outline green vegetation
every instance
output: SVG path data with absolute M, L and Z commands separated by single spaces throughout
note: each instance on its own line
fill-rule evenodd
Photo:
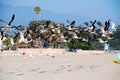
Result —
M 111 49 L 118 50 L 120 50 L 120 26 L 119 24 L 115 32 L 114 36 L 112 40 L 110 40 L 110 45 Z

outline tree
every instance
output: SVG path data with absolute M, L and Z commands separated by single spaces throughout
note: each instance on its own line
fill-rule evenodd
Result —
M 120 25 L 118 25 L 118 26 L 114 34 L 113 40 L 112 38 L 110 41 L 110 47 L 115 50 L 119 50 L 120 48 Z
M 120 26 L 119 24 L 114 34 L 114 39 L 116 39 L 120 41 Z

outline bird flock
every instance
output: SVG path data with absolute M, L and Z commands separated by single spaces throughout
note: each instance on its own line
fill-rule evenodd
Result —
M 30 26 L 29 27 L 25 27 L 21 25 L 19 26 L 11 26 L 11 24 L 14 20 L 15 16 L 14 13 L 9 23 L 1 19 L 0 18 L 0 23 L 1 23 L 5 26 L 1 26 L 0 29 L 0 49 L 2 49 L 5 45 L 3 44 L 3 40 L 8 39 L 10 40 L 10 45 L 18 44 L 22 42 L 28 43 L 31 42 L 33 43 L 32 46 L 35 45 L 37 45 L 37 47 L 43 47 L 43 45 L 46 45 L 51 42 L 54 44 L 57 44 L 59 46 L 60 43 L 69 42 L 71 42 L 72 44 L 73 39 L 78 39 L 82 41 L 89 42 L 90 38 L 91 35 L 93 40 L 97 40 L 101 43 L 107 43 L 109 39 L 112 39 L 114 35 L 115 29 L 116 31 L 115 23 L 114 21 L 110 19 L 106 21 L 103 23 L 99 21 L 95 20 L 94 21 L 86 22 L 85 21 L 84 26 L 75 26 L 75 20 L 73 21 L 66 20 L 67 24 L 66 26 L 63 24 L 57 24 L 49 20 L 48 20 L 44 23 L 39 23 L 40 21 L 38 20 L 30 22 Z M 11 31 L 12 33 L 12 35 L 8 32 Z

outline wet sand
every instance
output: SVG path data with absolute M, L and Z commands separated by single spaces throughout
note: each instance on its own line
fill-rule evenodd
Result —
M 77 53 L 67 52 L 63 49 L 24 49 L 20 49 L 17 51 L 5 51 L 1 53 L 0 54 L 0 80 L 40 80 L 120 80 L 120 75 L 119 77 L 120 71 L 120 64 L 114 63 L 113 61 L 115 58 L 115 54 L 113 53 L 104 53 L 104 51 L 88 51 L 78 50 Z M 23 52 L 25 52 L 24 56 L 23 53 Z

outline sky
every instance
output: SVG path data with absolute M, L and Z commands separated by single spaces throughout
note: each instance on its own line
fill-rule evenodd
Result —
M 9 5 L 18 7 L 19 5 L 19 7 L 22 6 L 40 6 L 41 10 L 41 13 L 43 9 L 46 10 L 48 10 L 56 13 L 67 14 L 80 15 L 92 18 L 93 19 L 105 20 L 112 19 L 118 24 L 120 24 L 120 9 L 119 11 L 120 6 L 119 3 L 120 5 L 120 0 L 0 0 L 0 3 L 6 4 L 10 4 Z

